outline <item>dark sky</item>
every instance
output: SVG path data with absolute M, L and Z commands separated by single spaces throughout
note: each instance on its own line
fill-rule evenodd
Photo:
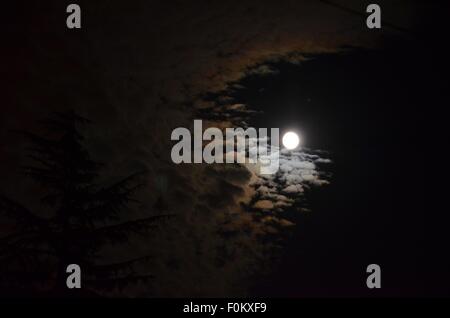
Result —
M 378 262 L 383 268 L 383 288 L 376 296 L 442 295 L 448 290 L 439 278 L 447 271 L 443 263 L 432 263 L 425 232 L 426 214 L 433 213 L 424 196 L 433 148 L 425 133 L 438 105 L 442 105 L 445 29 L 443 8 L 424 1 L 381 1 L 383 30 L 367 30 L 364 20 L 364 1 L 288 1 L 242 1 L 193 1 L 79 2 L 82 9 L 82 30 L 66 30 L 65 23 L 67 1 L 43 1 L 6 9 L 3 87 L 5 92 L 1 109 L 1 192 L 31 206 L 38 206 L 36 187 L 18 177 L 19 167 L 24 161 L 24 143 L 10 133 L 11 129 L 37 129 L 36 121 L 54 110 L 74 109 L 96 123 L 86 130 L 87 146 L 97 160 L 108 163 L 103 178 L 107 181 L 141 168 L 148 172 L 147 186 L 138 194 L 143 203 L 136 215 L 158 212 L 155 203 L 162 197 L 168 210 L 179 215 L 178 219 L 160 230 L 151 240 L 135 242 L 133 249 L 122 248 L 105 251 L 105 258 L 121 259 L 131 253 L 151 250 L 159 259 L 152 267 L 158 278 L 152 288 L 131 292 L 141 296 L 236 296 L 248 294 L 286 296 L 348 296 L 369 295 L 364 283 L 365 265 Z M 255 126 L 300 129 L 309 148 L 328 151 L 333 162 L 327 172 L 331 173 L 330 185 L 309 191 L 305 198 L 311 213 L 288 212 L 288 219 L 296 223 L 284 243 L 275 265 L 264 275 L 255 270 L 268 262 L 267 247 L 260 240 L 273 229 L 258 221 L 241 202 L 248 203 L 254 193 L 249 185 L 250 175 L 244 168 L 197 165 L 175 166 L 170 160 L 170 134 L 173 128 L 192 125 L 192 120 L 201 114 L 209 116 L 237 102 L 264 113 L 250 119 Z M 262 64 L 276 71 L 268 75 L 251 72 Z M 209 124 L 225 126 L 230 123 L 222 118 Z M 239 233 L 231 238 L 221 234 L 227 232 Z M 230 90 L 237 83 L 241 89 Z
M 269 278 L 261 290 L 277 296 L 372 295 L 360 278 L 366 265 L 374 262 L 385 268 L 386 282 L 381 292 L 375 295 L 413 295 L 422 293 L 426 277 L 424 269 L 424 235 L 423 212 L 426 208 L 423 196 L 425 177 L 417 163 L 407 160 L 412 150 L 426 141 L 420 129 L 421 119 L 420 107 L 425 87 L 411 78 L 408 71 L 411 60 L 404 58 L 405 46 L 398 46 L 376 51 L 353 50 L 349 53 L 311 56 L 312 60 L 299 66 L 282 63 L 273 65 L 280 72 L 269 78 L 241 81 L 246 88 L 237 94 L 238 100 L 265 110 L 256 121 L 255 126 L 300 127 L 308 147 L 330 150 L 334 164 L 328 169 L 333 175 L 330 186 L 309 193 L 308 200 L 313 213 L 291 214 L 297 225 L 294 237 L 290 240 L 277 274 Z

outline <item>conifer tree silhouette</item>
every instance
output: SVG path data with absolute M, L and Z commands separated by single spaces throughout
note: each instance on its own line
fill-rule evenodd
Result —
M 115 287 L 124 287 L 134 282 L 151 278 L 151 274 L 137 274 L 134 264 L 148 260 L 151 256 L 143 256 L 119 263 L 98 265 L 95 260 L 97 254 L 104 245 L 128 242 L 130 235 L 148 232 L 160 219 L 170 217 L 166 215 L 151 216 L 141 219 L 124 221 L 124 212 L 134 200 L 133 196 L 136 190 L 144 184 L 137 182 L 141 173 L 133 174 L 112 185 L 100 187 L 97 182 L 102 165 L 92 160 L 83 144 L 84 138 L 80 132 L 80 127 L 90 122 L 72 111 L 55 114 L 42 122 L 50 135 L 45 137 L 29 132 L 21 132 L 29 142 L 28 154 L 31 164 L 23 167 L 24 174 L 38 183 L 45 192 L 40 201 L 52 214 L 48 215 L 31 210 L 1 194 L 0 197 L 0 214 L 13 220 L 16 230 L 5 237 L 0 237 L 0 283 L 3 288 L 28 291 L 32 288 L 49 289 L 61 295 L 71 294 L 66 285 L 67 274 L 66 267 L 70 264 L 78 264 L 82 270 L 82 285 L 85 291 L 91 286 L 95 289 L 107 289 Z

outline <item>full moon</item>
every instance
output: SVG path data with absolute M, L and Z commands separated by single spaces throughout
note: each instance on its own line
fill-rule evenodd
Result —
M 288 132 L 283 136 L 282 141 L 283 145 L 288 149 L 290 150 L 294 149 L 299 145 L 300 141 L 299 137 L 296 133 L 292 132 Z

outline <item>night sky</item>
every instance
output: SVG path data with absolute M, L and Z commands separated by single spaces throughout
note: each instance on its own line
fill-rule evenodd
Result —
M 143 297 L 236 297 L 244 296 L 309 297 L 369 297 L 448 296 L 447 269 L 443 248 L 431 242 L 428 223 L 438 211 L 426 198 L 427 190 L 441 187 L 429 179 L 442 169 L 435 165 L 442 144 L 427 137 L 440 120 L 436 110 L 444 106 L 446 51 L 443 45 L 445 35 L 445 8 L 422 1 L 377 1 L 382 9 L 382 30 L 369 30 L 365 23 L 367 1 L 191 1 L 80 1 L 83 28 L 71 31 L 65 27 L 67 1 L 45 1 L 1 9 L 9 14 L 4 21 L 1 124 L 0 207 L 1 263 L 13 265 L 1 267 L 0 277 L 19 275 L 26 270 L 8 254 L 8 237 L 21 232 L 20 222 L 7 216 L 6 197 L 50 221 L 55 210 L 39 199 L 50 189 L 24 176 L 22 167 L 29 165 L 29 144 L 17 130 L 47 134 L 40 121 L 57 112 L 73 111 L 91 122 L 81 128 L 84 149 L 102 166 L 94 186 L 104 187 L 138 171 L 140 185 L 132 199 L 107 226 L 163 214 L 171 216 L 146 229 L 143 235 L 131 231 L 114 243 L 107 242 L 91 256 L 96 265 L 119 263 L 149 255 L 150 259 L 132 266 L 133 275 L 151 274 L 151 280 L 130 280 L 120 288 L 105 283 L 88 289 L 88 296 Z M 243 164 L 174 164 L 169 156 L 174 142 L 169 139 L 175 127 L 192 128 L 194 119 L 202 119 L 205 127 L 278 127 L 281 134 L 292 129 L 301 135 L 303 149 L 296 155 L 284 154 L 285 168 L 272 179 L 264 179 Z M 42 279 L 38 289 L 34 284 L 15 286 L 0 284 L 1 295 L 51 296 L 58 266 L 49 265 L 50 271 L 42 278 L 33 270 L 29 279 Z M 382 289 L 373 290 L 366 287 L 366 266 L 375 263 L 382 267 Z M 85 246 L 89 239 L 78 237 L 71 245 Z M 309 180 L 292 182 L 307 172 Z M 85 269 L 94 280 L 104 277 Z

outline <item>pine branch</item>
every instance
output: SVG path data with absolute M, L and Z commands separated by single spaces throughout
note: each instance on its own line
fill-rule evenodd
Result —
M 131 202 L 138 203 L 138 201 L 132 198 L 132 195 L 145 184 L 141 183 L 133 186 L 129 186 L 135 179 L 143 173 L 135 173 L 112 185 L 106 188 L 102 188 L 89 197 L 90 204 L 85 211 L 86 216 L 94 220 L 98 220 L 100 221 L 117 219 L 117 214 Z
M 91 123 L 90 120 L 77 114 L 72 109 L 71 111 L 61 112 L 52 112 L 53 116 L 46 119 L 40 121 L 43 125 L 51 130 L 56 131 L 72 131 L 76 132 L 79 137 L 84 138 L 76 131 L 76 125 L 86 125 Z
M 12 200 L 1 194 L 0 195 L 0 213 L 7 217 L 7 218 L 14 219 L 21 228 L 27 228 L 40 227 L 46 219 L 39 217 L 33 213 L 25 207 L 19 203 Z
M 133 272 L 133 267 L 136 263 L 149 261 L 155 257 L 148 255 L 144 255 L 146 256 L 139 257 L 125 261 L 108 264 L 100 265 L 87 263 L 86 266 L 89 273 L 93 273 L 93 275 L 97 277 L 114 275 L 114 273 L 116 277 L 120 272 L 126 271 Z
M 2 252 L 0 258 L 2 261 L 10 257 L 14 257 L 21 256 L 25 255 L 29 257 L 38 256 L 44 256 L 42 255 L 55 257 L 56 253 L 52 250 L 30 247 L 15 247 L 10 246 L 5 249 L 0 249 Z
M 10 284 L 13 286 L 18 287 L 17 285 L 23 284 L 23 286 L 30 290 L 30 284 L 32 283 L 36 284 L 48 281 L 50 279 L 52 272 L 43 270 L 41 271 L 34 270 L 32 271 L 25 271 L 21 270 L 19 271 L 7 271 L 8 274 L 1 278 L 1 284 Z
M 174 215 L 159 215 L 151 217 L 124 222 L 119 224 L 101 227 L 97 229 L 90 233 L 92 239 L 101 241 L 118 242 L 123 242 L 128 240 L 130 232 L 138 234 L 143 234 L 155 227 L 158 221 L 172 217 Z
M 34 235 L 34 233 L 29 231 L 25 231 L 27 232 L 16 232 L 6 236 L 0 237 L 0 245 L 10 245 L 12 244 L 14 240 L 21 239 L 22 239 L 27 235 Z
M 142 282 L 147 282 L 150 280 L 154 279 L 154 275 L 149 274 L 147 275 L 129 275 L 129 276 L 113 278 L 97 279 L 86 280 L 87 284 L 95 288 L 104 289 L 108 289 L 110 290 L 116 287 L 120 289 L 123 289 L 128 286 Z
M 39 248 L 43 246 L 48 246 L 50 241 L 49 236 L 41 233 L 37 231 L 29 231 L 23 232 L 15 233 L 5 237 L 0 238 L 0 255 L 5 255 L 13 253 L 17 253 L 21 251 L 28 253 L 33 251 L 33 250 L 41 252 L 44 251 Z M 48 251 L 49 253 L 53 253 L 52 251 Z

